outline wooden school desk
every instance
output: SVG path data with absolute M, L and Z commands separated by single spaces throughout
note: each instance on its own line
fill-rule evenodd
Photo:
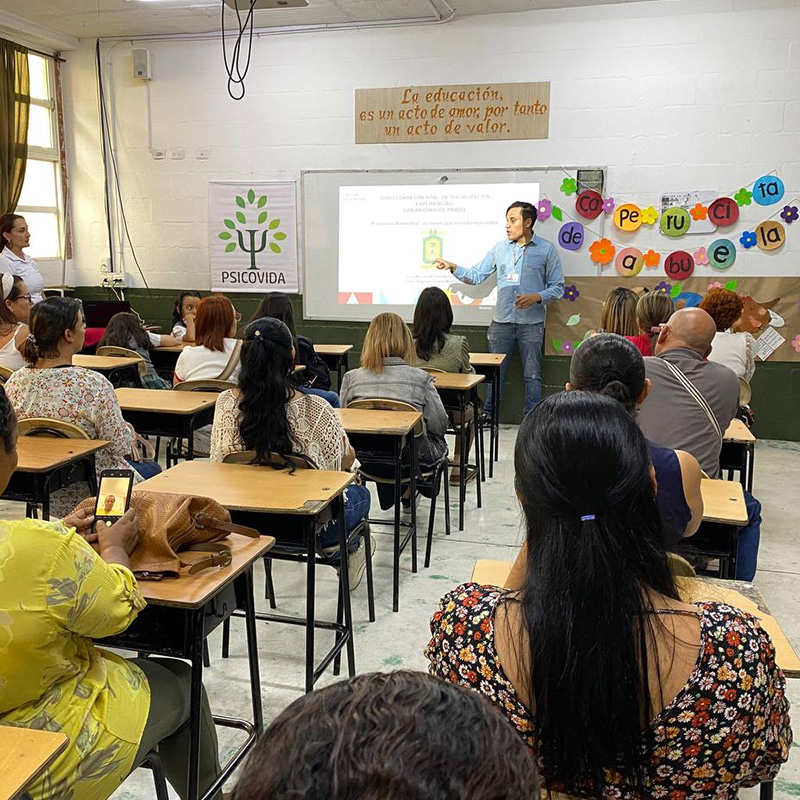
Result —
M 127 388 L 118 388 L 116 392 L 124 419 L 132 425 L 137 433 L 188 441 L 187 453 L 180 456 L 189 459 L 193 458 L 195 431 L 213 422 L 215 407 L 219 394 L 214 392 L 197 392 L 151 389 Z M 167 450 L 167 468 L 172 464 L 173 456 L 170 446 Z
M 13 800 L 21 796 L 24 790 L 38 779 L 42 773 L 68 745 L 69 739 L 65 734 L 61 733 L 12 726 L 0 725 L 0 799 L 5 800 Z
M 734 481 L 702 479 L 701 490 L 704 506 L 703 520 L 699 529 L 693 536 L 683 540 L 676 547 L 677 553 L 693 552 L 719 560 L 720 578 L 731 578 L 735 577 L 739 529 L 747 524 L 748 518 L 742 485 Z
M 395 488 L 393 551 L 393 611 L 399 611 L 399 579 L 400 559 L 410 539 L 412 547 L 412 572 L 417 573 L 417 531 L 416 506 L 412 504 L 411 521 L 405 536 L 401 538 L 402 523 L 400 518 L 403 468 L 403 452 L 408 444 L 409 450 L 410 476 L 416 476 L 418 469 L 414 432 L 422 417 L 421 412 L 401 411 L 388 411 L 373 409 L 346 408 L 335 410 L 356 452 L 360 449 L 371 449 L 370 442 L 376 437 L 389 437 L 393 444 L 394 484 Z M 425 559 L 429 559 L 431 545 L 429 536 Z M 370 520 L 370 524 L 387 524 L 379 520 Z M 375 619 L 371 608 L 370 619 Z
M 274 614 L 256 613 L 256 619 L 302 625 L 306 627 L 306 660 L 305 687 L 308 692 L 338 654 L 346 647 L 351 677 L 355 674 L 355 658 L 352 635 L 352 617 L 349 599 L 349 578 L 347 572 L 346 532 L 343 522 L 343 492 L 355 479 L 354 473 L 313 470 L 275 470 L 268 467 L 196 461 L 184 461 L 139 485 L 137 489 L 166 493 L 197 494 L 199 490 L 208 494 L 234 514 L 235 521 L 265 530 L 275 515 L 296 517 L 302 527 L 307 569 L 306 617 L 298 618 Z M 330 517 L 332 508 L 340 520 L 341 578 L 345 598 L 344 609 L 345 624 L 316 621 L 315 615 L 315 552 L 317 520 Z M 314 635 L 316 627 L 337 632 L 335 644 L 322 660 L 319 667 L 314 668 Z
M 135 385 L 140 386 L 139 365 L 142 361 L 137 358 L 113 357 L 75 354 L 72 360 L 73 365 L 82 367 L 99 372 L 115 385 L 122 380 L 132 381 Z
M 754 470 L 754 462 L 756 438 L 748 427 L 740 419 L 734 419 L 731 423 L 724 435 L 722 448 L 720 456 L 720 465 L 723 473 L 727 472 L 728 480 L 732 479 L 734 472 L 740 473 L 740 480 L 745 489 L 752 493 Z
M 489 467 L 489 476 L 493 478 L 493 463 L 499 459 L 500 393 L 500 369 L 507 355 L 500 353 L 470 353 L 470 363 L 478 374 L 485 375 L 492 385 L 493 404 L 491 417 Z
M 456 395 L 461 420 L 465 419 L 468 407 L 472 406 L 474 413 L 475 452 L 476 456 L 474 468 L 468 463 L 467 436 L 467 427 L 462 424 L 459 431 L 462 467 L 459 471 L 459 531 L 464 529 L 464 511 L 466 496 L 467 472 L 476 474 L 476 485 L 477 507 L 481 509 L 481 477 L 480 470 L 483 457 L 481 445 L 482 439 L 477 388 L 479 384 L 485 380 L 485 376 L 478 374 L 448 373 L 431 373 L 438 392 L 452 392 Z
M 28 505 L 27 512 L 30 517 L 34 506 L 42 505 L 42 519 L 48 520 L 50 516 L 50 498 L 52 493 L 75 483 L 88 483 L 93 495 L 96 491 L 95 453 L 108 446 L 111 442 L 101 440 L 65 439 L 47 436 L 23 436 L 17 441 L 18 465 L 1 499 L 24 502 Z
M 337 390 L 341 389 L 343 374 L 349 370 L 349 352 L 353 349 L 353 345 L 319 344 L 315 344 L 314 348 L 316 352 L 325 363 L 331 371 L 336 370 L 338 378 Z
M 231 564 L 221 567 L 211 567 L 196 574 L 154 581 L 138 581 L 139 588 L 148 604 L 126 630 L 114 636 L 97 640 L 101 645 L 156 655 L 185 659 L 191 661 L 189 798 L 198 799 L 200 729 L 204 642 L 207 637 L 237 609 L 241 609 L 245 616 L 253 714 L 253 722 L 225 717 L 214 717 L 214 724 L 241 729 L 249 736 L 223 768 L 219 778 L 206 796 L 212 797 L 255 743 L 263 728 L 263 719 L 253 589 L 252 567 L 274 544 L 273 537 L 261 536 L 254 539 L 238 534 L 231 534 L 223 541 L 231 550 Z M 150 489 L 146 481 L 141 487 Z

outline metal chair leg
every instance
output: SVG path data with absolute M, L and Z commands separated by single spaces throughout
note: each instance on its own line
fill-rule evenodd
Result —
M 230 617 L 224 621 L 223 626 L 222 651 L 222 658 L 224 659 L 229 657 L 230 633 Z
M 273 578 L 272 569 L 272 559 L 267 557 L 264 558 L 265 576 L 265 599 L 268 599 L 271 608 L 276 609 L 276 602 Z
M 368 523 L 364 523 L 364 531 L 363 540 L 365 549 L 366 569 L 367 591 L 369 618 L 370 623 L 376 620 L 375 611 L 373 574 L 372 555 L 371 531 Z
M 165 774 L 162 761 L 158 753 L 153 749 L 147 756 L 140 766 L 140 767 L 152 770 L 154 780 L 156 800 L 169 800 L 169 796 Z

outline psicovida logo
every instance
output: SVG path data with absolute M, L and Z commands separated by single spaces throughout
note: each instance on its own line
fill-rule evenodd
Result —
M 256 261 L 256 256 L 268 250 L 275 254 L 281 254 L 282 250 L 281 243 L 286 240 L 287 234 L 280 230 L 281 220 L 276 217 L 271 219 L 267 209 L 268 201 L 267 195 L 257 196 L 254 190 L 250 188 L 245 197 L 237 194 L 235 201 L 237 208 L 234 215 L 235 219 L 224 218 L 223 223 L 226 229 L 218 234 L 218 238 L 226 243 L 224 247 L 224 253 L 232 253 L 238 249 L 250 256 L 249 270 L 258 270 L 259 266 Z

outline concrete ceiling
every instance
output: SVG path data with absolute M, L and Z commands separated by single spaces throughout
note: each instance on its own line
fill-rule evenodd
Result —
M 220 29 L 220 0 L 3 0 L 3 9 L 0 13 L 0 27 L 6 11 L 5 28 L 15 16 L 35 28 L 54 31 L 73 37 L 86 38 L 208 32 Z M 255 13 L 255 27 L 356 22 L 433 17 L 435 5 L 441 14 L 450 13 L 447 4 L 441 0 L 309 0 L 308 8 L 294 9 L 260 10 Z M 542 9 L 565 8 L 629 3 L 637 0 L 448 0 L 460 16 L 503 13 Z M 226 9 L 227 18 L 233 26 L 235 17 L 231 9 Z M 248 0 L 239 0 L 240 8 L 249 8 Z

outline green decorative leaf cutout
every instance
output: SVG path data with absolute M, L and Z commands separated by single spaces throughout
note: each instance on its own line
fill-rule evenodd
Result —
M 273 252 L 278 254 L 282 252 L 282 251 L 279 245 L 273 242 L 270 242 L 269 246 L 270 248 Z
M 243 197 L 237 195 L 236 198 L 236 204 L 241 208 L 245 208 L 245 201 Z
M 725 284 L 725 289 L 732 291 L 736 291 L 738 287 L 738 279 L 734 279 Z
M 566 326 L 574 326 L 580 323 L 581 319 L 580 313 L 570 316 L 566 322 Z
M 554 338 L 552 341 L 553 348 L 556 353 L 560 353 L 561 351 L 562 345 L 562 341 Z
M 672 288 L 670 292 L 670 297 L 673 299 L 677 298 L 682 292 L 682 287 L 680 283 L 676 283 Z
M 552 214 L 553 218 L 559 221 L 563 221 L 563 213 L 559 206 L 554 206 L 552 209 Z
M 218 238 L 222 240 L 228 240 L 232 238 L 232 234 L 228 231 L 224 231 L 218 234 Z
M 280 219 L 274 219 L 270 222 L 269 226 L 269 230 L 274 230 L 279 227 L 280 223 Z
M 225 252 L 228 253 L 233 252 L 236 248 L 236 243 L 233 242 L 229 242 L 225 247 Z
M 259 214 L 258 221 L 258 225 L 263 225 L 263 224 L 266 220 L 268 216 L 268 211 L 264 211 Z
M 268 196 L 264 195 L 259 198 L 258 203 L 258 208 L 263 208 L 267 203 L 267 197 Z
M 282 241 L 286 239 L 287 238 L 287 234 L 282 232 L 278 232 L 273 235 L 274 239 L 278 241 Z
M 246 224 L 246 217 L 244 213 L 240 211 L 237 211 L 235 216 L 238 221 L 242 224 Z
M 248 201 L 250 204 L 254 203 L 255 199 L 255 193 L 253 189 L 250 189 L 247 196 Z
M 224 224 L 227 228 L 231 229 L 235 229 L 235 224 L 232 220 L 228 219 L 224 219 Z

